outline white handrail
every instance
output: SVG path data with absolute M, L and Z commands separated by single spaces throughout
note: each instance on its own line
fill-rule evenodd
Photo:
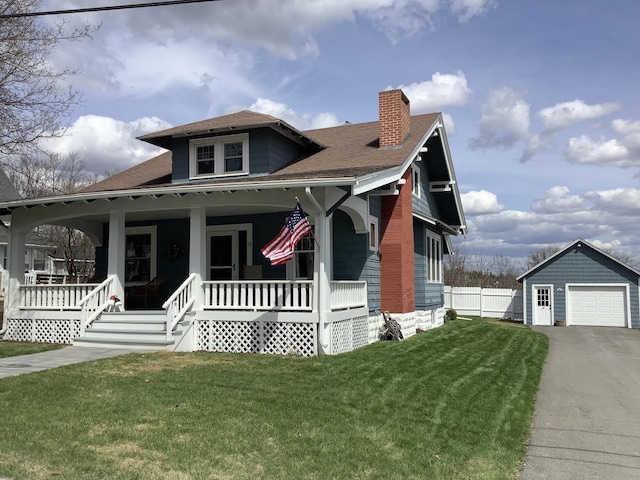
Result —
M 367 297 L 367 281 L 330 281 L 330 306 L 332 311 L 341 310 L 366 306 L 368 304 Z
M 172 340 L 173 330 L 191 308 L 195 302 L 194 291 L 194 281 L 197 275 L 193 272 L 174 292 L 164 303 L 162 307 L 166 312 L 166 328 L 167 342 Z
M 57 310 L 62 311 L 81 310 L 80 300 L 85 298 L 88 293 L 98 285 L 96 284 L 34 284 L 24 285 L 19 285 L 20 299 L 20 309 L 25 310 Z
M 282 311 L 312 311 L 314 307 L 313 298 L 313 282 L 305 280 L 298 281 L 276 280 L 240 280 L 236 281 L 203 281 L 204 295 L 204 309 L 223 310 Z
M 98 316 L 107 308 L 109 299 L 112 294 L 111 286 L 116 276 L 111 275 L 82 299 L 80 300 L 79 304 L 82 308 L 81 332 L 81 336 L 84 335 L 85 331 Z

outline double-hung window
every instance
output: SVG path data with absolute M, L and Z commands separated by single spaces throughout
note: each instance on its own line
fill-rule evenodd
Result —
M 249 173 L 249 155 L 248 134 L 239 134 L 230 136 L 196 139 L 190 141 L 190 177 L 193 178 L 245 174 Z
M 441 240 L 440 236 L 436 236 L 435 234 L 427 234 L 426 238 L 427 254 L 427 279 L 428 283 L 442 283 L 442 255 Z

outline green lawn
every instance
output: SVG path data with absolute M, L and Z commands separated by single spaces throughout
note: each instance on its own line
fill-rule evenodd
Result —
M 459 320 L 400 342 L 380 342 L 349 354 L 310 358 L 198 353 L 184 354 L 157 353 L 131 355 L 0 380 L 0 474 L 17 479 L 148 479 L 513 479 L 525 452 L 537 388 L 547 349 L 547 337 L 530 329 L 497 322 Z
M 63 348 L 65 347 L 64 345 L 54 344 L 31 343 L 0 341 L 0 358 L 10 357 L 35 353 Z

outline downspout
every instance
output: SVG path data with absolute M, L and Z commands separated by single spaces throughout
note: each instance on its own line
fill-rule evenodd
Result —
M 326 286 L 325 276 L 326 276 L 325 262 L 326 248 L 319 248 L 319 263 L 320 267 L 319 271 L 318 300 L 319 327 L 318 330 L 318 342 L 325 354 L 330 346 L 324 334 L 324 329 L 327 319 L 326 309 L 324 308 L 328 294 Z M 322 214 L 324 211 L 317 200 L 313 195 L 310 187 L 305 187 L 305 192 L 308 198 L 314 206 Z M 326 220 L 323 220 L 323 239 L 325 236 Z

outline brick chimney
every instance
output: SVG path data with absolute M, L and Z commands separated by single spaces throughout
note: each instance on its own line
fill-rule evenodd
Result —
M 384 148 L 401 146 L 410 134 L 410 102 L 401 89 L 383 91 L 379 93 L 379 147 Z

